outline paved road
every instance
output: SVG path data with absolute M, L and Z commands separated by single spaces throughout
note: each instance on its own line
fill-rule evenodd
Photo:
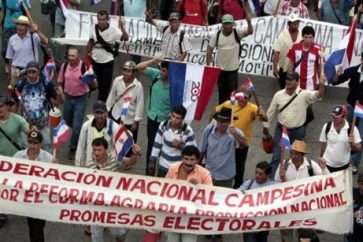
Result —
M 335 104 L 344 104 L 347 90 L 343 88 L 327 88 L 326 95 L 323 101 L 315 105 L 314 108 L 317 116 L 314 125 L 310 125 L 307 136 L 307 140 L 310 152 L 309 157 L 316 158 L 319 151 L 318 136 L 320 133 L 323 123 L 329 119 L 329 112 Z M 59 242 L 84 242 L 91 241 L 90 238 L 83 233 L 83 226 L 76 225 L 47 222 L 45 230 L 46 241 Z M 28 241 L 28 230 L 25 217 L 10 216 L 9 222 L 0 231 L 0 242 L 17 242 Z M 259 161 L 264 160 L 270 160 L 270 156 L 265 154 L 260 147 L 259 142 L 261 138 L 262 125 L 256 124 L 254 130 L 254 135 L 247 161 L 246 168 L 246 179 L 253 176 L 255 164 Z M 276 80 L 269 78 L 258 77 L 253 79 L 256 86 L 259 100 L 266 110 L 273 95 L 278 89 L 278 84 Z M 199 122 L 194 122 L 192 125 L 196 133 L 196 137 L 199 139 L 201 131 L 206 124 L 210 113 L 212 109 L 217 103 L 217 96 L 215 92 L 207 109 L 205 117 Z M 35 20 L 43 31 L 50 36 L 50 29 L 48 17 L 40 14 L 39 6 L 33 6 L 33 15 Z M 147 143 L 146 136 L 146 125 L 144 119 L 141 123 L 139 135 L 139 143 L 145 152 Z M 108 9 L 109 1 L 104 1 L 100 5 L 90 8 L 87 1 L 83 1 L 82 10 L 89 11 L 96 11 L 102 8 Z M 127 242 L 141 241 L 143 232 L 139 230 L 131 230 L 127 238 Z M 137 165 L 130 171 L 131 173 L 144 174 L 145 164 L 145 155 L 144 153 Z M 342 236 L 325 233 L 321 235 L 321 239 L 325 242 L 342 241 Z M 62 164 L 72 165 L 74 164 L 66 159 L 68 150 L 65 145 L 58 154 Z M 1 59 L 0 64 L 0 90 L 6 90 L 6 79 L 3 68 L 3 62 Z M 128 59 L 126 55 L 122 55 L 116 60 L 114 76 L 118 75 L 122 63 Z M 242 235 L 225 235 L 223 240 L 232 242 L 243 241 Z M 278 231 L 272 231 L 268 241 L 272 242 L 279 241 L 280 237 Z M 140 77 L 145 89 L 144 93 L 148 95 L 148 89 L 151 83 L 141 76 Z M 93 93 L 89 100 L 88 113 L 91 113 L 91 104 L 95 101 L 96 93 Z M 208 241 L 204 237 L 200 237 L 199 241 Z M 112 241 L 108 233 L 106 241 Z M 240 74 L 240 81 L 244 77 Z M 37 5 L 39 1 L 32 4 Z M 333 224 L 339 221 L 332 221 Z M 363 171 L 362 166 L 359 170 Z

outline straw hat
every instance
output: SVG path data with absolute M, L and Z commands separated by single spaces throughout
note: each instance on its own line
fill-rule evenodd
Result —
M 292 145 L 291 149 L 298 152 L 306 154 L 308 153 L 307 150 L 307 146 L 305 142 L 299 140 L 295 140 Z
M 12 22 L 16 24 L 24 24 L 30 26 L 31 26 L 31 24 L 28 18 L 29 17 L 24 16 L 20 16 L 16 19 L 12 19 Z

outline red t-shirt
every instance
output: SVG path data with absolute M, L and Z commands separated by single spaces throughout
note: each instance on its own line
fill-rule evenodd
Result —
M 203 25 L 203 21 L 204 17 L 207 13 L 207 5 L 206 0 L 180 0 L 177 5 L 176 10 L 180 12 L 184 12 L 184 16 L 181 20 L 182 23 L 188 24 L 199 25 Z
M 234 20 L 241 20 L 246 18 L 245 13 L 245 11 L 242 6 L 239 2 L 241 0 L 220 0 L 218 1 L 219 5 L 219 11 L 222 15 L 223 16 L 225 14 L 229 14 L 233 16 L 234 18 Z
M 300 88 L 307 90 L 316 90 L 317 86 L 319 75 L 318 76 L 319 70 L 320 52 L 321 48 L 318 44 L 312 44 L 309 50 L 303 52 L 302 42 L 298 43 L 294 43 L 288 52 L 287 56 L 291 61 L 293 63 L 294 69 L 300 76 Z M 298 65 L 295 67 L 296 63 Z

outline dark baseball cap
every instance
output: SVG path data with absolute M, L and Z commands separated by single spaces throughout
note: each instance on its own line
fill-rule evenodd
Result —
M 101 111 L 102 112 L 107 112 L 107 108 L 106 104 L 102 101 L 97 101 L 93 106 L 93 112 Z
M 178 12 L 172 12 L 169 16 L 169 17 L 168 21 L 172 20 L 176 19 L 174 20 L 179 20 L 180 18 L 180 16 Z
M 337 105 L 337 107 L 336 105 L 331 113 L 331 116 L 336 117 L 343 117 L 347 115 L 347 110 L 345 106 L 341 105 Z
M 43 141 L 43 137 L 41 133 L 38 131 L 34 131 L 29 134 L 28 135 L 28 142 L 31 141 L 36 141 L 40 143 Z
M 34 61 L 32 61 L 28 63 L 26 68 L 27 72 L 28 70 L 32 70 L 39 71 L 40 69 L 40 67 L 38 63 Z
M 14 104 L 14 103 L 15 102 L 8 98 L 8 95 L 4 94 L 0 94 L 0 105 L 5 104 L 9 105 Z

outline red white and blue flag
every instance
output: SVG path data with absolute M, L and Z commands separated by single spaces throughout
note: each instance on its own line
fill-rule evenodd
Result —
M 363 105 L 360 104 L 359 101 L 356 101 L 355 107 L 354 110 L 354 116 L 360 119 L 363 119 Z
M 231 94 L 230 101 L 233 106 L 235 103 L 235 101 L 239 101 L 244 100 L 244 93 L 240 92 L 233 91 Z
M 90 5 L 95 5 L 101 2 L 103 0 L 90 0 Z
M 96 78 L 96 76 L 94 72 L 91 64 L 91 60 L 89 56 L 88 56 L 85 61 L 86 72 L 84 73 L 82 77 L 81 82 L 85 84 L 88 84 L 93 81 L 92 80 Z
M 339 45 L 338 49 L 334 50 L 329 57 L 326 62 L 324 66 L 324 72 L 327 79 L 328 83 L 332 83 L 337 70 L 340 66 L 342 66 L 344 70 L 350 66 L 350 64 L 354 47 L 356 25 L 356 21 L 352 21 L 352 23 L 349 28 L 346 34 L 339 44 Z
M 256 13 L 256 14 L 261 12 L 260 0 L 259 2 L 259 0 L 244 0 L 245 2 L 245 4 L 249 4 L 251 11 L 251 12 Z M 238 0 L 241 1 L 243 0 Z
M 248 91 L 253 92 L 257 91 L 256 90 L 255 87 L 252 82 L 249 76 L 248 75 L 244 82 L 244 85 L 247 87 Z
M 122 162 L 123 158 L 125 157 L 132 147 L 134 142 L 131 135 L 127 129 L 124 125 L 121 125 L 117 132 L 115 136 L 115 148 L 118 162 Z
M 281 144 L 285 147 L 285 149 L 291 150 L 291 145 L 290 140 L 288 134 L 288 132 L 286 127 L 283 127 L 282 130 Z
M 43 74 L 45 78 L 45 83 L 48 84 L 53 80 L 55 76 L 56 66 L 54 59 L 55 58 L 50 58 L 45 65 L 43 69 Z
M 171 107 L 178 105 L 183 105 L 187 110 L 185 120 L 200 120 L 212 95 L 215 84 L 219 76 L 221 69 L 213 67 L 190 64 L 171 62 L 169 62 L 168 73 L 169 73 L 170 95 Z
M 58 148 L 61 143 L 65 143 L 68 139 L 69 137 L 70 131 L 64 120 L 61 120 L 59 124 L 53 129 L 53 148 L 56 149 Z
M 125 96 L 123 99 L 122 107 L 120 113 L 121 118 L 126 116 L 128 112 L 128 108 L 130 104 L 131 100 L 131 96 Z
M 18 89 L 15 88 L 15 95 L 20 105 L 23 105 L 24 103 L 24 98 L 23 100 L 22 96 L 18 90 Z

